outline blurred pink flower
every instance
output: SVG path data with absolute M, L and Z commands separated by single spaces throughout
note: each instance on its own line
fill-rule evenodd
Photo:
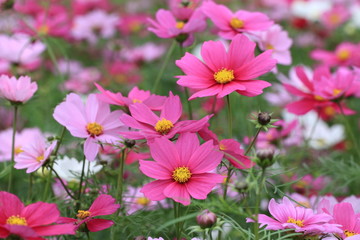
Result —
M 81 138 L 86 138 L 84 145 L 84 154 L 89 161 L 93 161 L 98 153 L 99 149 L 99 145 L 98 142 L 102 142 L 111 143 L 118 140 L 120 136 L 118 134 L 123 125 L 119 120 L 119 117 L 124 113 L 121 111 L 110 112 L 110 108 L 108 104 L 99 101 L 94 93 L 89 95 L 86 103 L 84 104 L 79 95 L 72 93 L 67 95 L 66 100 L 56 107 L 53 116 L 60 124 L 66 127 L 73 136 Z
M 111 7 L 109 0 L 74 0 L 70 3 L 72 3 L 72 9 L 73 9 L 75 14 L 78 15 L 86 14 L 88 11 L 97 10 L 95 9 L 109 10 Z
M 13 166 L 17 169 L 23 169 L 27 168 L 26 173 L 30 173 L 35 171 L 45 164 L 56 145 L 56 141 L 53 142 L 50 146 L 46 147 L 45 140 L 43 136 L 36 135 L 32 141 L 27 143 L 22 149 L 22 152 L 16 155 L 15 160 L 15 166 Z
M 251 33 L 252 31 L 256 31 L 267 30 L 273 23 L 265 14 L 258 12 L 251 12 L 243 10 L 240 10 L 234 13 L 224 5 L 217 4 L 212 1 L 205 1 L 202 5 L 201 9 L 208 18 L 210 18 L 217 28 L 219 28 L 219 36 L 230 40 L 240 33 Z
M 69 91 L 73 91 L 79 93 L 87 93 L 92 89 L 95 82 L 100 80 L 101 76 L 101 74 L 98 70 L 97 68 L 93 67 L 82 68 L 79 72 L 71 74 L 68 80 L 64 83 L 64 88 Z
M 131 139 L 146 139 L 149 141 L 162 137 L 171 138 L 179 133 L 192 132 L 196 132 L 203 128 L 210 118 L 212 116 L 206 116 L 200 120 L 189 120 L 179 121 L 182 114 L 182 105 L 179 96 L 175 96 L 170 93 L 170 95 L 165 102 L 163 108 L 161 109 L 160 116 L 157 116 L 149 107 L 142 103 L 133 104 L 129 106 L 131 116 L 127 114 L 123 114 L 120 119 L 125 125 L 134 129 L 138 129 L 141 131 L 120 132 L 125 137 Z
M 170 10 L 176 18 L 177 19 L 184 21 L 188 21 L 190 19 L 193 14 L 195 10 L 200 4 L 202 0 L 191 0 L 187 1 L 179 0 L 169 0 L 168 3 Z
M 149 144 L 151 154 L 155 161 L 140 161 L 140 170 L 146 175 L 152 178 L 159 179 L 145 185 L 141 190 L 147 198 L 154 201 L 158 201 L 166 198 L 170 198 L 184 205 L 190 205 L 190 196 L 196 199 L 206 199 L 207 196 L 217 183 L 220 183 L 224 180 L 225 176 L 209 172 L 213 170 L 220 164 L 223 154 L 215 150 L 212 141 L 208 141 L 200 146 L 199 141 L 196 134 L 186 133 L 181 135 L 175 144 L 165 138 L 158 138 Z
M 127 214 L 132 214 L 137 211 L 140 210 L 153 210 L 159 208 L 158 202 L 154 201 L 152 201 L 144 196 L 144 194 L 140 192 L 140 188 L 130 187 L 129 187 L 128 191 L 123 195 L 125 195 L 123 201 L 126 204 Z
M 139 46 L 132 48 L 126 48 L 122 49 L 120 53 L 123 58 L 130 62 L 142 63 L 143 62 L 150 62 L 155 60 L 159 58 L 164 54 L 166 50 L 166 46 L 156 44 L 151 42 L 148 42 L 141 46 Z
M 21 76 L 17 79 L 14 77 L 9 77 L 5 75 L 1 75 L 0 78 L 0 98 L 3 98 L 10 101 L 10 102 L 17 103 L 24 103 L 30 99 L 34 94 L 37 91 L 38 87 L 36 82 L 31 82 L 31 78 L 27 76 Z
M 225 104 L 225 100 L 221 98 L 217 98 L 214 96 L 209 98 L 202 104 L 202 108 L 209 114 L 215 114 L 219 112 L 224 108 Z
M 206 24 L 205 17 L 200 9 L 198 9 L 195 11 L 187 22 L 181 20 L 177 21 L 174 15 L 168 10 L 161 9 L 156 12 L 156 21 L 152 19 L 147 19 L 151 26 L 147 29 L 152 32 L 161 38 L 174 38 L 180 43 L 184 46 L 190 46 L 194 40 L 193 33 L 202 31 L 206 29 Z
M 176 61 L 176 65 L 187 75 L 176 76 L 180 79 L 176 82 L 182 86 L 191 88 L 198 91 L 190 97 L 189 100 L 199 97 L 203 97 L 217 95 L 217 98 L 221 98 L 235 91 L 242 95 L 251 97 L 256 96 L 262 93 L 264 88 L 271 86 L 271 84 L 263 80 L 251 80 L 269 71 L 274 68 L 276 64 L 276 60 L 271 57 L 272 51 L 268 50 L 254 58 L 254 49 L 256 44 L 252 42 L 244 35 L 237 35 L 231 43 L 227 53 L 223 44 L 219 41 L 207 41 L 202 46 L 201 53 L 204 63 L 190 53 L 186 53 L 184 57 Z
M 115 203 L 116 200 L 112 196 L 104 194 L 100 194 L 94 201 L 88 210 L 78 210 L 77 216 L 76 214 L 77 219 L 62 217 L 56 222 L 61 223 L 73 223 L 75 228 L 76 229 L 80 228 L 82 224 L 86 224 L 87 229 L 91 232 L 95 232 L 103 230 L 110 227 L 115 223 L 111 220 L 94 218 L 94 217 L 106 215 L 110 215 L 116 212 L 120 207 L 120 205 Z
M 348 9 L 344 5 L 340 4 L 335 4 L 331 9 L 323 13 L 320 19 L 323 24 L 328 28 L 330 29 L 334 29 L 338 27 L 350 18 L 350 13 Z
M 148 17 L 149 16 L 141 13 L 136 13 L 138 14 L 130 14 L 122 15 L 120 20 L 119 21 L 118 28 L 123 35 L 138 34 L 143 35 L 142 30 L 146 29 L 146 24 Z

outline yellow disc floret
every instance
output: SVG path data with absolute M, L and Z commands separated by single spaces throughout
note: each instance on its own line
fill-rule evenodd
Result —
M 6 220 L 6 224 L 12 225 L 16 225 L 27 226 L 27 222 L 25 218 L 21 217 L 18 215 L 14 215 L 10 217 Z
M 179 22 L 176 22 L 176 28 L 181 29 L 183 29 L 185 25 L 185 22 L 181 21 L 177 21 Z
M 37 162 L 42 162 L 40 161 L 44 160 L 44 155 L 40 155 L 42 156 L 38 156 L 36 159 Z
M 17 155 L 21 153 L 22 152 L 24 152 L 24 150 L 21 150 L 23 149 L 19 146 L 17 147 L 15 147 L 15 155 Z
M 154 128 L 155 128 L 156 131 L 164 135 L 168 133 L 174 126 L 172 122 L 171 121 L 164 118 L 163 118 L 157 122 Z
M 80 219 L 84 219 L 90 216 L 91 213 L 88 211 L 82 210 L 78 210 L 78 214 L 75 216 Z
M 189 167 L 177 167 L 173 172 L 172 176 L 175 181 L 179 183 L 186 183 L 190 179 L 192 174 L 188 168 Z
M 214 78 L 217 83 L 224 84 L 230 82 L 235 78 L 234 76 L 234 72 L 233 70 L 229 70 L 225 68 L 224 68 L 214 73 Z
M 86 127 L 88 133 L 92 136 L 98 136 L 102 134 L 103 132 L 103 127 L 99 124 L 95 122 L 91 122 L 93 123 L 88 123 Z
M 344 233 L 346 237 L 350 237 L 353 236 L 358 235 L 358 234 L 352 231 L 345 230 Z
M 304 227 L 304 220 L 296 220 L 290 217 L 289 217 L 287 221 L 287 223 L 293 223 L 300 227 Z
M 336 54 L 339 60 L 344 61 L 349 59 L 351 55 L 351 52 L 347 49 L 342 49 L 338 51 L 337 52 Z
M 244 26 L 244 22 L 241 20 L 235 17 L 231 19 L 230 23 L 231 27 L 236 29 L 243 28 Z
M 145 197 L 140 197 L 135 200 L 137 204 L 144 206 L 146 206 L 152 201 Z

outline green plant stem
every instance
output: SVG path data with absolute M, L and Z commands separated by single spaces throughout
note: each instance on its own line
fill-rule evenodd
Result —
M 229 136 L 231 139 L 233 134 L 232 133 L 233 128 L 232 130 L 232 112 L 230 100 L 230 95 L 227 95 L 226 98 L 227 102 L 228 118 L 228 126 L 229 132 Z
M 264 183 L 266 168 L 262 168 L 262 169 L 259 186 L 258 187 L 258 191 L 256 195 L 256 201 L 255 210 L 255 214 L 254 214 L 256 218 L 255 221 L 254 226 L 254 230 L 255 240 L 259 240 L 259 227 L 258 216 L 260 208 L 262 194 L 262 190 Z
M 250 151 L 255 143 L 258 136 L 262 129 L 262 127 L 258 128 L 258 129 L 255 135 L 246 151 L 244 155 L 247 155 Z
M 180 216 L 180 203 L 174 201 L 173 204 L 174 202 L 174 215 L 175 219 L 179 218 Z M 176 225 L 176 239 L 179 240 L 181 239 L 181 235 L 180 222 L 177 222 Z
M 167 65 L 174 50 L 177 43 L 176 41 L 173 41 L 172 44 L 168 50 L 163 63 L 158 74 L 154 83 L 154 86 L 152 90 L 153 93 L 156 93 L 161 79 L 163 75 Z
M 31 201 L 32 197 L 33 180 L 33 173 L 30 173 L 29 176 L 29 183 L 28 196 L 28 200 Z
M 224 188 L 223 193 L 223 199 L 226 200 L 227 196 L 228 185 L 231 177 L 232 175 L 232 169 L 230 165 L 230 163 L 228 169 L 227 167 L 228 172 L 227 173 L 227 177 L 226 179 Z
M 15 141 L 16 133 L 17 119 L 18 109 L 18 105 L 15 104 L 14 107 L 14 114 L 13 125 L 12 142 L 11 157 L 10 170 L 9 175 L 8 188 L 8 192 L 10 192 L 12 191 L 13 171 L 14 166 L 15 148 Z
M 82 191 L 82 187 L 83 181 L 85 170 L 86 157 L 84 155 L 83 160 L 82 171 L 81 173 L 79 186 L 78 190 L 77 203 L 76 210 L 78 211 L 81 207 L 81 203 Z
M 70 197 L 74 200 L 76 200 L 76 198 L 72 195 L 70 191 L 65 184 L 61 178 L 55 170 L 55 169 L 52 168 L 52 165 L 51 168 L 51 169 L 59 180 L 61 184 L 69 196 Z
M 126 153 L 126 148 L 123 148 L 121 151 L 121 156 L 119 164 L 119 169 L 117 183 L 117 185 L 116 200 L 117 198 L 120 205 L 122 204 L 123 184 L 123 180 L 124 180 L 123 176 L 124 168 Z M 120 209 L 121 208 L 119 208 L 118 213 Z M 121 207 L 122 209 L 122 206 Z

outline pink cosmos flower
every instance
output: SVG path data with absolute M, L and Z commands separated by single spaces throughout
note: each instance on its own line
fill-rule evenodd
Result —
M 209 172 L 215 169 L 219 164 L 223 155 L 221 152 L 215 150 L 212 141 L 208 141 L 200 145 L 196 134 L 186 133 L 181 135 L 175 144 L 163 137 L 155 139 L 153 142 L 149 143 L 151 155 L 155 161 L 140 161 L 140 170 L 146 175 L 152 178 L 159 179 L 145 185 L 141 190 L 147 198 L 154 201 L 158 201 L 166 198 L 170 198 L 184 205 L 190 205 L 190 196 L 196 199 L 206 199 L 209 193 L 217 183 L 221 183 L 224 180 L 225 176 Z
M 217 95 L 217 98 L 221 98 L 235 91 L 242 95 L 253 97 L 261 94 L 264 88 L 271 86 L 271 84 L 263 80 L 251 80 L 269 71 L 274 68 L 276 64 L 276 60 L 271 58 L 272 51 L 268 50 L 254 58 L 254 49 L 256 44 L 252 42 L 244 35 L 237 35 L 232 41 L 227 53 L 223 44 L 219 41 L 215 42 L 209 40 L 202 45 L 201 53 L 204 63 L 188 52 L 181 59 L 176 61 L 176 65 L 187 75 L 177 76 L 180 80 L 176 81 L 179 85 L 197 90 L 197 92 L 190 97 L 189 100 L 199 97 L 203 97 Z
M 148 16 L 142 13 L 138 13 L 134 14 L 135 13 L 131 14 L 122 15 L 120 20 L 119 21 L 118 28 L 120 32 L 124 35 L 137 34 L 144 35 L 149 32 L 143 33 L 143 31 L 145 28 L 148 17 Z
M 338 45 L 334 51 L 330 51 L 319 49 L 314 50 L 310 53 L 310 57 L 321 62 L 322 64 L 330 66 L 347 66 L 356 65 L 356 59 L 360 59 L 360 45 L 358 45 L 348 42 L 343 42 Z
M 58 223 L 72 223 L 76 230 L 83 224 L 85 223 L 88 230 L 94 232 L 100 231 L 110 227 L 115 223 L 111 220 L 94 218 L 94 217 L 106 215 L 110 215 L 116 212 L 120 208 L 120 204 L 115 204 L 116 199 L 111 196 L 106 194 L 100 194 L 94 201 L 88 210 L 78 210 L 77 216 L 76 214 L 77 219 L 63 217 L 59 219 Z
M 17 169 L 27 169 L 26 173 L 30 173 L 35 171 L 45 164 L 56 145 L 56 141 L 55 141 L 48 147 L 46 147 L 45 140 L 43 136 L 40 136 L 36 135 L 38 136 L 32 140 L 34 141 L 29 142 L 22 148 L 22 152 L 15 157 L 15 166 L 13 166 Z
M 240 33 L 250 33 L 253 31 L 260 31 L 267 30 L 273 23 L 265 14 L 258 12 L 251 12 L 243 10 L 240 10 L 234 13 L 224 5 L 217 4 L 212 1 L 205 1 L 202 5 L 201 9 L 207 17 L 209 17 L 219 30 L 219 36 L 230 40 Z
M 279 64 L 286 65 L 290 65 L 292 61 L 290 50 L 290 48 L 292 44 L 292 39 L 288 37 L 288 32 L 284 30 L 283 30 L 281 26 L 276 24 L 276 25 L 271 26 L 267 31 L 260 32 L 259 35 L 259 39 L 255 40 L 259 43 L 259 48 L 264 51 L 269 49 L 272 50 L 272 57 L 277 60 L 278 65 Z
M 109 81 L 121 84 L 132 84 L 132 85 L 136 84 L 140 81 L 142 77 L 139 73 L 139 68 L 135 63 L 122 61 L 114 61 L 106 64 L 106 69 L 110 76 L 110 80 Z
M 60 217 L 60 213 L 55 204 L 51 203 L 39 202 L 24 206 L 24 205 L 17 196 L 7 192 L 1 191 L 0 194 L 0 238 L 6 238 L 10 235 L 14 235 L 18 236 L 22 239 L 28 240 L 37 239 L 45 239 L 41 237 L 48 236 L 70 234 L 75 234 L 74 226 L 71 224 L 54 224 Z
M 350 13 L 348 9 L 341 4 L 335 4 L 331 9 L 323 13 L 320 20 L 326 27 L 330 29 L 334 29 L 338 27 L 350 18 Z
M 73 0 L 72 3 L 72 8 L 74 11 L 76 15 L 81 15 L 86 13 L 89 11 L 97 9 L 108 10 L 112 7 L 111 6 L 109 0 Z
M 86 68 L 82 68 L 80 71 L 69 76 L 69 78 L 64 84 L 64 88 L 69 91 L 72 91 L 80 93 L 88 93 L 94 86 L 93 87 L 94 82 L 99 81 L 101 77 L 101 74 L 97 68 L 93 67 L 88 67 Z
M 347 69 L 343 68 L 338 69 L 336 73 L 332 74 L 330 73 L 330 69 L 326 67 L 320 67 L 316 68 L 313 75 L 305 73 L 304 68 L 300 66 L 295 68 L 297 75 L 301 82 L 300 84 L 290 82 L 286 82 L 283 84 L 286 90 L 292 94 L 300 97 L 300 99 L 287 105 L 286 108 L 288 111 L 297 115 L 303 115 L 311 110 L 315 110 L 319 112 L 323 111 L 325 109 L 331 108 L 332 110 L 340 113 L 341 112 L 338 105 L 335 101 L 353 96 L 357 92 L 360 90 L 359 82 L 356 81 L 354 73 Z M 354 112 L 343 105 L 342 107 L 345 114 L 352 114 Z
M 31 82 L 31 78 L 27 76 L 21 76 L 17 79 L 14 77 L 9 77 L 5 75 L 1 75 L 0 78 L 0 97 L 4 98 L 12 102 L 17 103 L 24 103 L 30 99 L 34 94 L 37 90 L 38 87 L 36 82 Z
M 127 214 L 132 214 L 137 211 L 140 210 L 153 210 L 159 208 L 159 202 L 153 201 L 152 201 L 144 196 L 144 194 L 140 192 L 140 188 L 129 187 L 128 191 L 125 194 L 125 196 L 123 202 L 126 203 L 127 207 Z M 163 203 L 164 202 L 166 204 L 164 199 Z
M 153 61 L 159 58 L 164 54 L 166 50 L 165 46 L 156 44 L 154 43 L 149 42 L 145 44 L 144 45 L 133 48 L 125 48 L 121 50 L 121 56 L 125 58 L 127 61 L 134 62 L 138 63 L 149 62 Z
M 122 129 L 123 124 L 118 120 L 123 111 L 118 111 L 110 112 L 110 108 L 108 104 L 99 101 L 95 94 L 90 94 L 87 100 L 86 104 L 84 104 L 79 95 L 72 93 L 67 95 L 66 100 L 56 107 L 53 116 L 60 124 L 66 127 L 73 136 L 81 138 L 86 138 L 84 145 L 84 154 L 89 161 L 93 161 L 98 153 L 99 149 L 99 144 L 96 142 L 111 142 L 119 140 L 118 132 Z
M 322 213 L 320 214 L 315 214 L 312 209 L 296 206 L 286 197 L 284 197 L 281 203 L 276 203 L 275 199 L 271 199 L 269 205 L 269 212 L 275 218 L 271 218 L 263 214 L 258 214 L 258 220 L 260 224 L 260 228 L 266 225 L 265 229 L 270 230 L 293 229 L 297 232 L 303 232 L 307 234 L 311 234 L 315 235 L 325 233 L 337 233 L 341 232 L 339 225 L 328 223 L 332 218 L 330 215 Z M 248 222 L 252 222 L 249 219 Z
M 181 20 L 177 21 L 174 15 L 168 10 L 161 9 L 156 12 L 156 20 L 148 19 L 150 26 L 148 30 L 152 32 L 161 38 L 174 38 L 184 46 L 190 46 L 194 40 L 193 33 L 202 31 L 206 29 L 206 24 L 205 17 L 200 9 L 195 10 L 195 11 L 187 22 Z
M 264 94 L 264 98 L 272 105 L 282 107 L 282 108 L 287 104 L 294 101 L 294 96 L 287 91 L 285 89 L 281 84 L 276 83 L 272 85 L 272 92 L 268 92 Z
M 150 141 L 156 138 L 162 137 L 171 138 L 179 133 L 190 132 L 196 132 L 203 128 L 210 118 L 212 116 L 207 116 L 199 120 L 191 120 L 179 121 L 182 114 L 182 105 L 179 96 L 175 96 L 170 93 L 170 95 L 164 104 L 159 117 L 153 112 L 145 104 L 141 103 L 134 104 L 129 106 L 129 110 L 132 115 L 124 114 L 119 118 L 126 126 L 141 130 L 139 131 L 120 132 L 124 137 L 132 139 L 146 139 Z
M 176 18 L 177 19 L 185 21 L 188 21 L 191 17 L 195 10 L 199 5 L 201 1 L 202 0 L 191 0 L 187 1 L 179 0 L 169 0 L 168 2 L 170 10 Z
M 114 93 L 108 90 L 103 89 L 99 84 L 95 83 L 94 82 L 95 85 L 101 93 L 97 95 L 100 100 L 106 103 L 115 105 L 124 106 L 128 107 L 134 104 L 141 103 L 145 104 L 148 107 L 152 110 L 158 110 L 162 109 L 163 106 L 166 99 L 166 97 L 153 94 L 149 91 L 140 90 L 137 86 L 132 89 L 128 94 L 128 97 L 124 97 L 121 93 Z

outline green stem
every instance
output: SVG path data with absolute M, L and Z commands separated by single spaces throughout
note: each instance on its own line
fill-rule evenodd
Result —
M 262 188 L 264 184 L 265 174 L 266 168 L 262 168 L 262 174 L 261 172 L 260 182 L 256 196 L 255 215 L 254 213 L 256 220 L 255 218 L 254 230 L 255 240 L 259 240 L 259 227 L 258 216 L 261 202 L 262 192 Z
M 117 191 L 116 195 L 119 203 L 121 206 L 122 202 L 123 186 L 123 180 L 124 180 L 123 176 L 125 160 L 126 152 L 126 148 L 123 148 L 121 151 L 121 156 L 119 165 L 119 169 L 117 183 Z M 119 207 L 119 209 L 118 212 L 120 209 Z M 122 209 L 122 206 L 121 207 Z
M 230 95 L 227 95 L 226 97 L 227 101 L 228 117 L 228 121 L 229 137 L 232 138 L 232 113 L 230 99 Z
M 178 219 L 180 216 L 180 203 L 174 201 L 173 204 L 174 202 L 174 215 L 175 219 Z M 178 222 L 180 221 L 176 222 L 176 239 L 179 240 L 181 239 L 181 235 L 180 222 Z
M 193 120 L 193 116 L 192 109 L 191 101 L 187 99 L 189 99 L 189 92 L 188 88 L 185 87 L 185 94 L 186 100 L 188 107 L 188 112 L 190 121 L 191 120 Z
M 83 160 L 82 171 L 81 173 L 79 186 L 77 200 L 77 202 L 78 200 L 76 209 L 77 211 L 81 208 L 81 204 L 82 188 L 83 181 L 85 170 L 86 157 L 84 155 Z
M 16 133 L 17 119 L 18 109 L 18 105 L 15 104 L 14 107 L 14 113 L 13 126 L 12 141 L 11 158 L 10 168 L 9 177 L 8 188 L 8 192 L 11 192 L 12 188 L 12 183 L 13 179 L 12 175 L 13 175 L 14 162 L 15 152 L 15 141 Z
M 253 146 L 256 141 L 256 140 L 258 136 L 261 131 L 262 127 L 258 128 L 258 129 L 255 135 L 246 151 L 244 155 L 247 155 L 249 153 Z
M 152 90 L 153 93 L 156 93 L 161 79 L 168 63 L 171 56 L 174 50 L 176 45 L 176 41 L 173 41 L 172 44 L 167 52 L 166 56 L 164 61 L 156 78 L 153 89 Z
M 230 163 L 228 169 L 227 167 L 228 172 L 227 173 L 227 177 L 225 183 L 223 194 L 223 199 L 226 200 L 228 187 L 229 182 L 232 175 L 232 169 L 230 165 Z
M 76 200 L 76 198 L 72 195 L 70 191 L 65 184 L 61 178 L 52 166 L 50 166 L 51 169 L 59 180 L 61 184 L 69 196 L 74 200 Z

